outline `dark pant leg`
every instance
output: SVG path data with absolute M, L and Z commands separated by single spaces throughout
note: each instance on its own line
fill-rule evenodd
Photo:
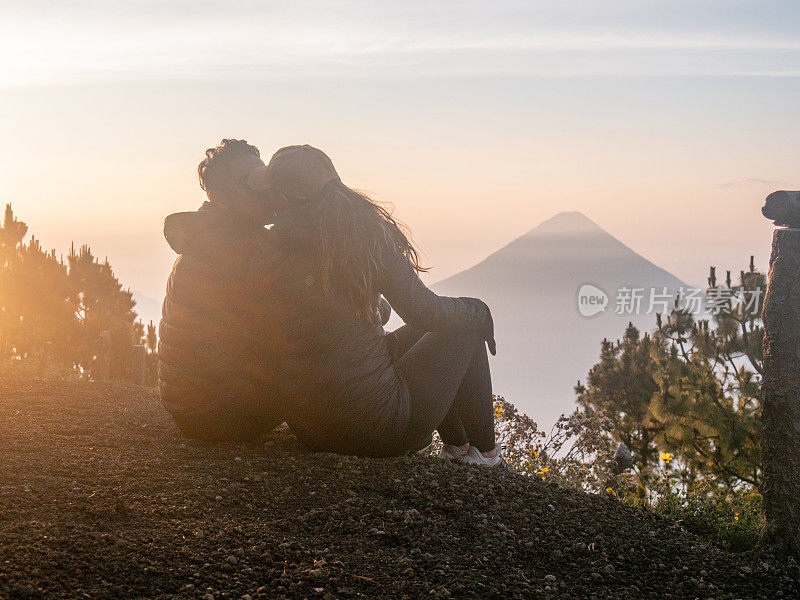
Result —
M 398 357 L 397 366 L 408 384 L 411 404 L 411 444 L 419 444 L 437 427 L 445 442 L 460 445 L 468 441 L 482 451 L 490 451 L 494 446 L 494 426 L 490 376 L 485 344 L 481 336 L 475 332 L 444 333 L 440 332 L 426 332 L 405 352 Z M 399 350 L 410 338 L 410 331 L 397 330 Z
M 459 417 L 470 443 L 482 452 L 490 452 L 495 446 L 494 411 L 491 380 L 487 349 L 484 341 L 481 340 L 472 356 L 470 363 L 460 385 L 453 403 L 453 409 Z
M 452 405 L 445 415 L 440 424 L 434 427 L 439 433 L 440 437 L 444 443 L 456 446 L 462 446 L 470 442 L 456 407 Z M 396 342 L 395 350 L 398 357 L 402 356 L 412 348 L 427 332 L 411 328 L 409 325 L 404 325 L 393 332 Z M 417 449 L 415 445 L 413 448 Z

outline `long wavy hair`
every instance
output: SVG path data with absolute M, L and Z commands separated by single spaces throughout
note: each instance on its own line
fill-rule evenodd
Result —
M 328 183 L 320 193 L 317 209 L 321 259 L 320 273 L 322 288 L 329 294 L 335 289 L 344 291 L 357 315 L 373 322 L 377 315 L 380 292 L 378 288 L 378 277 L 384 259 L 393 254 L 405 257 L 417 272 L 428 271 L 421 265 L 419 253 L 411 241 L 407 227 L 393 217 L 389 211 L 366 195 L 350 188 L 336 180 Z

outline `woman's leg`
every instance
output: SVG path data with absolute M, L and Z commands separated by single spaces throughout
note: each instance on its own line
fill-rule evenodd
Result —
M 494 425 L 490 375 L 485 345 L 481 336 L 475 332 L 448 333 L 436 332 L 427 332 L 397 359 L 397 366 L 408 383 L 411 405 L 411 444 L 419 444 L 437 427 L 444 442 L 454 445 L 463 445 L 468 441 L 484 453 L 494 450 Z M 397 331 L 399 350 L 412 339 L 410 331 L 401 329 Z
M 453 404 L 439 424 L 432 427 L 439 432 L 440 437 L 445 444 L 461 447 L 469 445 L 469 439 L 457 409 Z M 408 325 L 404 325 L 393 332 L 396 344 L 395 349 L 397 357 L 405 355 L 427 332 L 413 328 Z M 429 430 L 424 436 L 430 435 Z
M 495 446 L 494 411 L 491 380 L 487 349 L 484 341 L 481 339 L 477 346 L 454 399 L 453 409 L 459 417 L 470 443 L 483 453 L 493 452 Z

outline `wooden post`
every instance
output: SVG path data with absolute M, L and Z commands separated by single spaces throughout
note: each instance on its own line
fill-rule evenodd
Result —
M 111 340 L 111 333 L 108 331 L 101 331 L 96 358 L 95 368 L 93 374 L 95 379 L 101 381 L 108 381 L 110 374 L 111 350 L 112 343 Z
M 762 213 L 777 224 L 789 227 L 774 230 L 767 287 L 762 316 L 764 327 L 764 368 L 762 388 L 762 456 L 763 482 L 760 490 L 763 496 L 766 521 L 763 541 L 796 556 L 800 555 L 800 192 L 776 192 L 768 196 Z
M 132 382 L 138 385 L 144 385 L 145 379 L 146 349 L 144 345 L 134 345 L 132 348 L 131 373 Z
M 44 343 L 40 361 L 38 373 L 39 377 L 44 377 L 46 373 L 50 366 L 52 355 L 52 349 L 53 343 L 48 341 Z

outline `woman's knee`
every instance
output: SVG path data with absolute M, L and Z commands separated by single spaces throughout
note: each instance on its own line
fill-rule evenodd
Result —
M 480 332 L 473 330 L 468 330 L 466 331 L 458 332 L 455 337 L 455 341 L 460 344 L 468 347 L 481 348 L 485 348 L 485 340 Z

